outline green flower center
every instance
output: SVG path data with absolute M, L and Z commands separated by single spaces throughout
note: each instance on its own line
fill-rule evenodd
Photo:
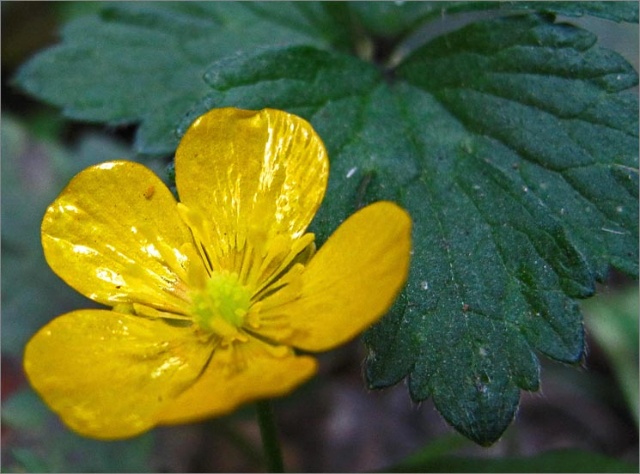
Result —
M 243 326 L 245 317 L 251 306 L 251 294 L 248 288 L 241 284 L 237 275 L 233 273 L 222 272 L 213 274 L 208 280 L 204 289 L 192 296 L 194 321 L 204 330 L 215 333 L 224 338 L 238 339 L 238 329 Z

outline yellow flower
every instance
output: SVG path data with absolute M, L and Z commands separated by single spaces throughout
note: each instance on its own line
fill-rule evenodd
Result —
M 107 439 L 131 437 L 157 425 L 181 423 L 227 413 L 246 401 L 284 395 L 316 373 L 317 359 L 294 351 L 325 351 L 350 340 L 385 314 L 405 281 L 409 265 L 411 221 L 406 212 L 390 202 L 377 202 L 355 213 L 342 224 L 316 254 L 312 234 L 304 233 L 324 197 L 328 176 L 328 159 L 320 138 L 305 120 L 285 112 L 267 109 L 257 112 L 229 108 L 212 110 L 195 121 L 183 137 L 175 156 L 176 184 L 180 202 L 151 170 L 135 162 L 113 161 L 88 168 L 75 177 L 47 210 L 42 223 L 42 242 L 47 263 L 68 284 L 87 297 L 112 309 L 84 309 L 61 315 L 42 328 L 27 344 L 23 366 L 33 387 L 70 428 L 86 436 Z

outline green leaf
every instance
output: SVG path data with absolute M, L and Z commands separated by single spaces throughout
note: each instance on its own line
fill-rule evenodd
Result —
M 578 362 L 583 350 L 581 319 L 577 307 L 569 297 L 587 297 L 593 292 L 593 278 L 603 278 L 609 263 L 637 275 L 637 101 L 617 92 L 637 82 L 637 74 L 618 55 L 593 47 L 596 38 L 584 31 L 565 25 L 554 25 L 543 17 L 527 16 L 475 24 L 426 45 L 401 65 L 396 74 L 435 99 L 465 131 L 456 145 L 433 154 L 434 141 L 416 130 L 415 141 L 429 159 L 408 208 L 429 208 L 424 219 L 417 218 L 417 233 L 436 234 L 430 244 L 441 246 L 440 259 L 435 260 L 433 248 L 416 246 L 416 260 L 425 263 L 408 286 L 408 308 L 398 322 L 387 319 L 368 338 L 375 355 L 369 359 L 368 376 L 373 384 L 396 378 L 401 372 L 388 369 L 384 359 L 399 360 L 405 357 L 389 344 L 389 335 L 403 332 L 422 339 L 405 363 L 410 375 L 410 390 L 416 400 L 431 395 L 444 417 L 462 432 L 484 445 L 496 439 L 516 412 L 518 388 L 535 389 L 537 377 L 532 348 L 564 362 Z M 407 114 L 415 125 L 427 123 L 423 106 L 417 111 L 408 100 Z M 418 281 L 428 285 L 436 300 L 431 306 Z M 438 166 L 438 155 L 449 157 L 446 164 Z
M 414 220 L 414 261 L 407 290 L 390 315 L 368 334 L 367 376 L 372 387 L 390 386 L 408 375 L 411 396 L 418 401 L 432 396 L 439 410 L 454 427 L 483 445 L 495 441 L 513 418 L 521 389 L 534 390 L 538 387 L 538 367 L 534 349 L 564 362 L 578 362 L 583 354 L 582 320 L 577 304 L 570 298 L 591 296 L 595 278 L 603 278 L 610 263 L 632 273 L 637 272 L 637 207 L 634 180 L 636 130 L 634 98 L 618 92 L 636 82 L 636 73 L 617 55 L 594 47 L 594 37 L 580 29 L 551 23 L 546 17 L 527 16 L 476 24 L 437 40 L 419 50 L 396 70 L 396 81 L 388 86 L 373 67 L 347 57 L 305 47 L 260 51 L 215 64 L 205 77 L 215 90 L 184 124 L 213 106 L 278 107 L 307 116 L 325 139 L 332 157 L 332 172 L 327 199 L 313 225 L 322 241 L 343 217 L 365 202 L 391 198 L 408 207 Z
M 177 144 L 176 127 L 186 110 L 201 99 L 208 90 L 201 78 L 208 65 L 219 58 L 266 44 L 288 45 L 302 43 L 320 45 L 340 42 L 340 35 L 320 6 L 314 4 L 292 3 L 273 5 L 269 3 L 169 2 L 125 2 L 106 6 L 99 14 L 80 18 L 67 25 L 62 32 L 62 43 L 39 54 L 21 68 L 15 80 L 24 90 L 64 109 L 65 116 L 73 119 L 118 124 L 140 123 L 135 145 L 141 153 L 152 154 L 171 153 Z M 73 74 L 69 73 L 69 65 L 73 65 Z
M 619 22 L 638 22 L 638 2 L 626 1 L 610 2 L 588 1 L 584 2 L 576 1 L 546 1 L 542 3 L 538 1 L 501 1 L 470 1 L 386 2 L 349 2 L 351 10 L 356 13 L 357 19 L 370 34 L 386 38 L 398 36 L 405 36 L 419 28 L 428 20 L 432 20 L 460 13 L 500 9 L 506 11 L 528 10 L 577 17 L 589 15 Z
M 638 268 L 637 98 L 624 90 L 638 83 L 636 71 L 616 53 L 597 47 L 593 34 L 567 24 L 555 24 L 552 15 L 523 15 L 474 23 L 416 48 L 396 68 L 385 70 L 347 54 L 346 37 L 359 42 L 358 28 L 376 23 L 376 5 L 365 22 L 363 6 L 348 6 L 349 18 L 341 23 L 346 32 L 294 27 L 293 12 L 300 12 L 298 3 L 264 13 L 267 4 L 215 4 L 215 15 L 196 6 L 148 4 L 110 8 L 90 21 L 97 41 L 83 52 L 108 56 L 106 61 L 70 55 L 81 63 L 81 73 L 69 74 L 68 53 L 81 50 L 80 35 L 68 35 L 64 44 L 27 65 L 18 80 L 40 95 L 82 113 L 96 104 L 92 120 L 143 120 L 138 139 L 144 150 L 171 151 L 175 145 L 174 127 L 179 124 L 178 136 L 198 114 L 212 107 L 281 108 L 308 118 L 323 138 L 331 155 L 331 175 L 326 199 L 311 227 L 321 243 L 355 209 L 379 199 L 395 200 L 408 209 L 414 221 L 412 266 L 407 287 L 388 316 L 367 334 L 366 377 L 371 388 L 383 388 L 408 377 L 410 395 L 416 402 L 431 396 L 440 412 L 457 430 L 480 444 L 490 444 L 500 436 L 514 417 L 521 390 L 536 390 L 539 383 L 537 352 L 571 364 L 580 361 L 584 348 L 582 318 L 575 299 L 590 296 L 611 265 L 636 276 Z M 105 100 L 105 80 L 92 71 L 97 66 L 113 71 L 114 94 Z M 312 4 L 304 7 L 322 12 L 316 25 L 339 16 L 337 11 Z M 190 45 L 194 37 L 202 48 L 188 56 L 174 44 Z M 160 63 L 164 81 L 155 82 L 147 70 Z M 60 100 L 57 88 L 72 83 L 76 89 Z M 407 16 L 395 24 L 399 31 L 413 26 Z M 135 78 L 140 78 L 140 94 L 129 93 Z M 143 44 L 144 55 L 126 44 Z M 211 27 L 211 17 L 228 19 Z M 195 19 L 182 9 L 201 11 Z M 236 24 L 245 21 L 240 39 Z M 110 34 L 116 46 L 102 42 Z
M 603 1 L 550 1 L 542 3 L 535 1 L 512 1 L 503 3 L 502 8 L 508 8 L 521 9 L 552 13 L 569 16 L 578 16 L 589 15 L 619 22 L 632 22 L 637 23 L 639 19 L 638 14 L 638 3 L 631 1 L 619 1 L 615 2 Z
M 469 11 L 495 9 L 501 5 L 497 2 L 469 1 L 452 2 L 442 1 L 414 2 L 349 2 L 351 10 L 356 14 L 359 21 L 369 34 L 387 38 L 406 34 L 418 28 L 428 20 L 434 19 L 443 15 Z
M 607 456 L 594 453 L 575 450 L 563 450 L 543 453 L 535 456 L 525 457 L 499 458 L 481 458 L 446 456 L 432 458 L 429 452 L 425 457 L 420 452 L 399 464 L 384 470 L 388 472 L 462 472 L 485 473 L 517 473 L 521 472 L 556 473 L 590 473 L 613 472 L 636 472 L 639 467 Z

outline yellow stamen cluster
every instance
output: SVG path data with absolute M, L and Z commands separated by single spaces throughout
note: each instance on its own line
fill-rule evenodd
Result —
M 192 298 L 194 321 L 204 330 L 216 334 L 228 342 L 232 340 L 242 340 L 243 336 L 238 331 L 243 325 L 251 304 L 251 291 L 241 284 L 236 274 L 227 272 L 218 272 L 211 275 L 202 291 L 195 293 Z

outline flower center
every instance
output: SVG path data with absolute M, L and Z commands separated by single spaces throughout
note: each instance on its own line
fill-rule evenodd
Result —
M 216 334 L 227 340 L 243 339 L 238 330 L 243 326 L 245 317 L 250 308 L 251 293 L 248 288 L 242 285 L 235 273 L 219 272 L 211 275 L 207 281 L 204 289 L 192 296 L 193 312 L 195 322 L 203 329 Z

